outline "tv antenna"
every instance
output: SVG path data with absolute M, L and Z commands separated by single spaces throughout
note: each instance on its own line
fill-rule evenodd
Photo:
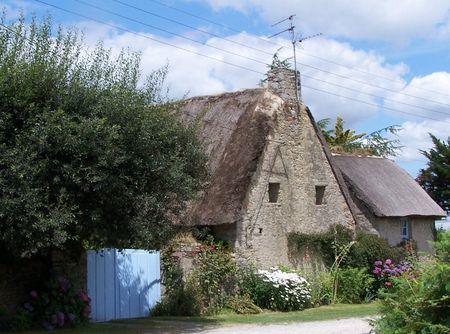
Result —
M 300 86 L 301 88 L 300 78 L 298 75 L 297 67 L 296 54 L 296 43 L 301 43 L 305 40 L 317 37 L 322 35 L 322 33 L 311 35 L 304 37 L 298 38 L 295 33 L 295 26 L 293 20 L 296 15 L 294 14 L 286 18 L 281 20 L 276 23 L 272 25 L 272 27 L 276 26 L 289 20 L 290 27 L 286 29 L 270 36 L 267 38 L 272 38 L 286 32 L 289 32 L 291 36 L 291 40 L 293 48 L 294 68 L 295 74 L 296 94 L 296 98 L 298 102 L 301 100 L 301 96 L 299 96 Z

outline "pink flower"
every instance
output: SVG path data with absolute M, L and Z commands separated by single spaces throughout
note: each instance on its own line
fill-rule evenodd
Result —
M 390 281 L 386 281 L 384 284 L 387 288 L 391 288 L 392 287 L 392 283 Z
M 386 259 L 385 262 L 385 264 L 389 266 L 390 265 L 392 264 L 392 260 L 390 259 Z
M 33 299 L 37 299 L 38 295 L 37 291 L 36 290 L 32 290 L 30 293 L 30 295 Z
M 84 302 L 89 302 L 89 298 L 88 295 L 82 292 L 80 292 L 79 295 L 80 300 Z

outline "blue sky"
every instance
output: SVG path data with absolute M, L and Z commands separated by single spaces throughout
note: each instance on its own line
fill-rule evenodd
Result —
M 2 0 L 0 6 L 6 8 L 8 21 L 13 22 L 22 10 L 28 18 L 33 12 L 39 16 L 50 13 L 56 23 L 75 27 L 84 31 L 86 44 L 92 47 L 100 39 L 115 52 L 125 47 L 142 52 L 142 75 L 169 63 L 168 83 L 172 97 L 193 96 L 256 87 L 274 53 L 281 47 L 280 57 L 291 58 L 290 36 L 286 33 L 269 40 L 267 37 L 288 27 L 288 21 L 272 28 L 273 23 L 294 14 L 295 30 L 299 37 L 323 32 L 322 36 L 302 42 L 297 55 L 303 84 L 302 93 L 304 102 L 309 106 L 317 120 L 327 117 L 334 120 L 338 114 L 346 120 L 346 126 L 367 133 L 395 124 L 402 126 L 398 137 L 404 147 L 396 161 L 414 176 L 426 163 L 419 151 L 431 148 L 428 131 L 445 140 L 450 134 L 450 1 L 446 0 L 376 0 L 353 1 L 345 0 L 328 1 L 322 0 L 141 0 L 42 0 L 75 13 L 68 13 L 34 0 Z M 106 26 L 76 13 L 111 24 Z M 111 26 L 116 26 L 129 31 L 117 29 Z M 208 55 L 209 59 L 197 54 Z

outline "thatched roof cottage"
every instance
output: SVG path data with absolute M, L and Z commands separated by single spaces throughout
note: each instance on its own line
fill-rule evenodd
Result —
M 427 251 L 431 249 L 427 241 L 433 239 L 434 220 L 447 215 L 430 197 L 408 173 L 390 160 L 376 157 L 343 156 L 335 155 L 333 160 L 343 174 L 345 182 L 349 189 L 353 200 L 357 207 L 355 212 L 358 225 L 370 223 L 382 238 L 386 239 L 391 245 L 396 245 L 404 240 L 416 240 L 418 250 Z
M 238 259 L 248 259 L 263 268 L 281 264 L 294 266 L 289 258 L 287 237 L 290 232 L 301 232 L 310 233 L 324 231 L 331 225 L 340 224 L 354 229 L 356 224 L 348 204 L 350 197 L 339 182 L 340 172 L 330 164 L 331 156 L 307 107 L 296 100 L 296 88 L 293 70 L 275 69 L 268 73 L 268 88 L 252 89 L 212 96 L 196 97 L 186 100 L 183 109 L 184 113 L 200 123 L 199 134 L 204 141 L 212 175 L 212 179 L 201 200 L 194 204 L 189 213 L 189 224 L 210 226 L 218 237 L 231 241 Z
M 354 194 L 350 194 L 340 168 L 329 151 L 328 147 L 309 110 L 304 104 L 298 103 L 294 72 L 286 69 L 274 69 L 268 72 L 268 88 L 251 89 L 218 95 L 197 97 L 186 100 L 182 107 L 184 116 L 199 122 L 199 135 L 204 142 L 212 176 L 211 181 L 200 200 L 190 207 L 186 220 L 188 224 L 210 226 L 218 237 L 230 241 L 234 248 L 238 260 L 250 260 L 263 269 L 277 265 L 297 266 L 298 262 L 289 257 L 288 236 L 291 232 L 313 233 L 326 231 L 330 226 L 339 224 L 355 230 L 359 221 L 361 228 L 374 231 L 380 224 L 371 225 L 372 219 L 361 219 L 361 210 Z

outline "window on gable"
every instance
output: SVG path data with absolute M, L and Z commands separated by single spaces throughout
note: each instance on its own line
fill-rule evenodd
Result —
M 326 186 L 320 185 L 322 186 L 315 186 L 316 194 L 316 205 L 320 205 L 325 204 L 324 197 L 325 199 L 325 192 Z
M 269 202 L 272 203 L 277 203 L 278 201 L 279 194 L 280 188 L 280 183 L 269 183 L 268 196 L 269 194 Z
M 407 240 L 411 239 L 411 224 L 409 219 L 407 218 L 402 218 L 400 219 L 401 227 L 401 236 L 402 240 Z

